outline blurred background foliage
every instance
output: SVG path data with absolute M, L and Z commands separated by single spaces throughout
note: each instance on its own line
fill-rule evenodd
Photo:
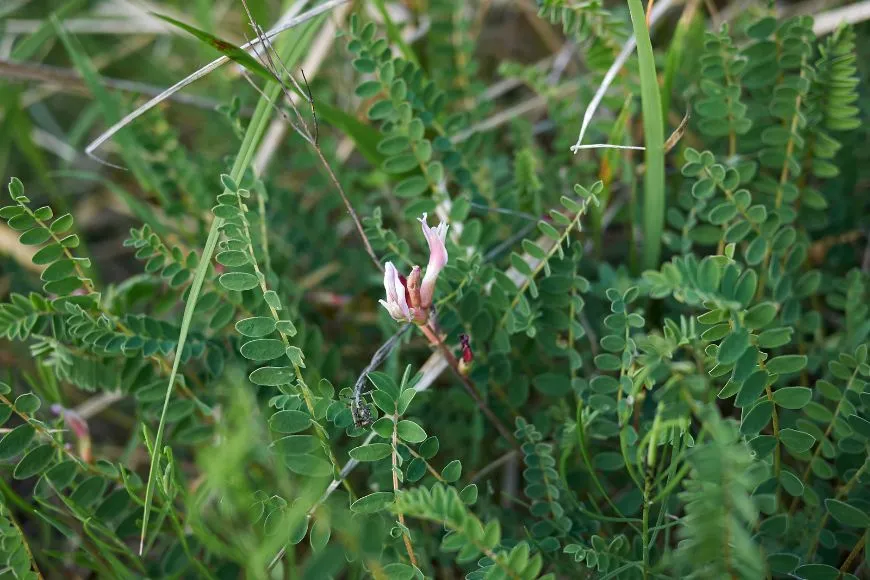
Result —
M 8 187 L 0 211 L 0 578 L 217 578 L 870 578 L 868 291 L 868 2 L 485 0 L 246 1 L 251 17 L 265 29 L 323 5 L 330 8 L 275 38 L 271 78 L 232 49 L 258 37 L 238 0 L 5 0 L 0 9 L 0 172 Z M 359 235 L 362 229 L 380 264 L 391 259 L 403 273 L 428 259 L 417 217 L 449 223 L 449 263 L 438 282 L 434 314 L 441 344 L 394 322 L 378 304 L 383 282 Z M 227 52 L 236 59 L 149 109 L 88 156 L 87 145 L 145 101 Z M 576 138 L 588 106 L 604 83 L 608 86 L 581 142 Z M 572 153 L 574 142 L 638 148 L 584 148 Z M 347 214 L 344 196 L 361 219 L 360 229 Z M 459 368 L 466 335 L 471 366 Z M 668 143 L 648 141 L 661 128 Z

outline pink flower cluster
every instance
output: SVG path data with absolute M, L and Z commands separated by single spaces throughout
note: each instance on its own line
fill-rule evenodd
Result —
M 385 269 L 384 283 L 386 294 L 386 300 L 379 300 L 394 320 L 402 322 L 414 322 L 418 324 L 426 324 L 431 306 L 436 282 L 439 274 L 448 260 L 448 256 L 445 244 L 448 225 L 442 222 L 436 228 L 429 228 L 426 213 L 420 219 L 422 230 L 428 244 L 430 255 L 425 274 L 420 282 L 421 272 L 419 266 L 414 266 L 410 275 L 407 279 L 401 276 L 392 262 L 386 262 Z

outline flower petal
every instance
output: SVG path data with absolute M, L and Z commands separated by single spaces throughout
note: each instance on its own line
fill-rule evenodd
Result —
M 445 244 L 446 236 L 449 226 L 442 221 L 436 228 L 430 228 L 427 223 L 427 214 L 424 213 L 420 219 L 423 232 L 428 244 L 430 252 L 429 260 L 424 278 L 421 285 L 421 303 L 426 309 L 431 305 L 436 281 L 441 270 L 448 261 L 448 256 Z
M 397 297 L 396 282 L 398 279 L 398 273 L 392 262 L 387 262 L 385 265 L 384 284 L 386 296 L 388 302 L 397 302 Z

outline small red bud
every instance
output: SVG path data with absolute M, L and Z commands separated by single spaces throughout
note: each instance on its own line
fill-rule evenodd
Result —
M 463 362 L 467 364 L 471 363 L 473 360 L 473 354 L 472 350 L 470 346 L 470 337 L 465 334 L 461 334 L 459 337 L 461 348 L 461 357 Z

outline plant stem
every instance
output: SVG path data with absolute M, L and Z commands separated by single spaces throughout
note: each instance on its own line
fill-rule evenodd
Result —
M 864 533 L 859 539 L 845 561 L 840 568 L 837 578 L 842 578 L 851 566 L 854 561 L 858 556 L 863 548 L 868 536 L 868 529 Z
M 21 544 L 25 551 L 33 571 L 35 572 L 37 578 L 40 580 L 44 578 L 39 569 L 28 542 L 27 537 L 9 509 L 0 508 L 0 516 L 5 516 L 6 518 L 17 531 L 21 540 Z
M 392 445 L 391 457 L 392 467 L 392 481 L 394 494 L 398 495 L 399 489 L 398 472 L 398 455 L 397 451 L 398 443 L 397 427 L 399 419 L 398 410 L 393 418 Z M 398 520 L 403 529 L 402 534 L 405 547 L 411 564 L 416 568 L 417 562 L 411 541 L 410 533 L 405 522 L 404 514 L 398 513 Z
M 460 372 L 457 359 L 433 329 L 428 325 L 418 326 L 431 344 L 440 350 L 442 355 L 461 382 L 478 407 L 486 416 L 493 425 L 506 440 L 515 448 L 520 448 L 516 439 L 489 407 L 479 394 L 474 384 L 467 376 Z
M 365 249 L 380 272 L 384 274 L 384 268 L 381 264 L 371 245 L 358 217 L 343 188 L 317 143 L 312 141 L 313 148 L 322 164 L 326 170 L 333 184 L 338 191 L 344 203 L 349 215 L 350 215 L 363 242 Z

